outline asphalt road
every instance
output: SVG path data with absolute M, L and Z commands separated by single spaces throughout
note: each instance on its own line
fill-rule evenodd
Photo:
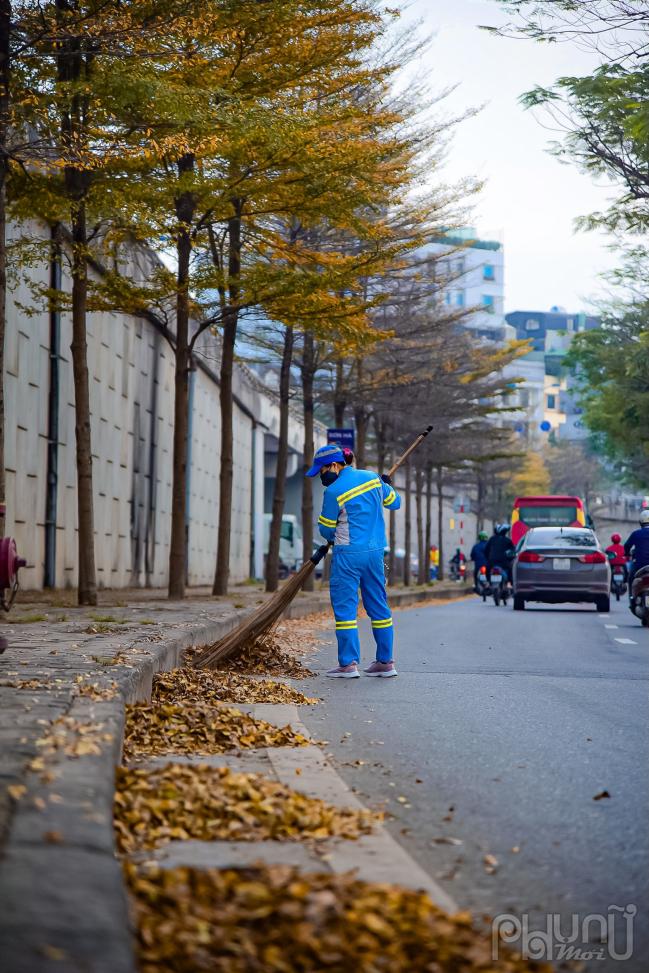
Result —
M 633 956 L 621 963 L 606 957 L 586 963 L 587 970 L 645 973 L 649 968 L 648 902 L 649 634 L 621 602 L 605 617 L 589 606 L 537 606 L 520 613 L 475 599 L 395 612 L 397 679 L 317 680 L 326 706 L 301 709 L 303 718 L 313 735 L 326 740 L 339 773 L 368 805 L 385 807 L 394 818 L 388 827 L 459 905 L 477 914 L 530 916 L 530 928 L 545 928 L 548 914 L 562 915 L 561 933 L 570 933 L 571 915 L 607 914 L 610 906 L 636 905 Z M 335 663 L 333 633 L 310 665 L 321 672 Z M 373 643 L 366 619 L 360 624 L 364 661 L 373 659 Z M 618 926 L 617 943 L 621 950 L 623 925 Z M 611 796 L 593 800 L 605 790 Z

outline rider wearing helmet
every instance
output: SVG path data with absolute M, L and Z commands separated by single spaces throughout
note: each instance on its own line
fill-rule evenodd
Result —
M 485 530 L 481 530 L 478 535 L 478 540 L 473 546 L 470 553 L 470 558 L 473 562 L 473 582 L 474 590 L 477 591 L 477 579 L 481 568 L 486 565 L 487 561 L 485 551 L 487 544 L 488 536 Z
M 496 566 L 500 568 L 508 579 L 510 578 L 510 572 L 511 562 L 515 554 L 515 550 L 511 540 L 508 536 L 509 525 L 505 523 L 496 525 L 494 534 L 489 540 L 486 545 L 485 554 L 489 571 Z
M 619 567 L 623 568 L 626 575 L 626 566 L 627 558 L 624 550 L 624 546 L 621 543 L 621 536 L 618 532 L 611 535 L 612 544 L 607 547 L 605 552 L 612 567 Z
M 625 543 L 624 548 L 625 555 L 632 560 L 629 572 L 629 594 L 631 597 L 631 586 L 634 576 L 640 569 L 649 565 L 649 509 L 643 509 L 639 519 L 640 527 L 633 531 Z

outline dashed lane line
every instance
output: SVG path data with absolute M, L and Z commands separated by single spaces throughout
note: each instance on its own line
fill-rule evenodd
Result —
M 620 627 L 617 625 L 612 624 L 608 624 L 604 626 L 607 629 L 617 629 Z
M 635 645 L 639 644 L 638 643 L 631 639 L 625 638 L 621 638 L 617 637 L 616 636 L 615 641 L 621 644 Z

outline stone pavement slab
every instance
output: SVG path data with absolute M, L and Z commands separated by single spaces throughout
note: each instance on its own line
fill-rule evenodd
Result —
M 144 596 L 141 603 L 89 610 L 49 605 L 31 615 L 19 604 L 11 619 L 22 623 L 0 625 L 0 635 L 8 639 L 7 653 L 0 656 L 0 953 L 3 973 L 134 973 L 127 900 L 119 864 L 115 856 L 112 816 L 114 769 L 120 758 L 125 704 L 150 699 L 153 673 L 177 666 L 185 649 L 212 644 L 232 630 L 263 595 L 256 591 L 229 601 L 150 602 Z M 326 593 L 301 594 L 289 608 L 287 617 L 301 617 L 328 607 Z M 431 597 L 431 591 L 423 590 L 391 595 L 394 606 Z M 269 770 L 271 756 L 258 754 L 243 759 L 241 768 Z M 432 594 L 442 597 L 465 592 L 440 586 Z

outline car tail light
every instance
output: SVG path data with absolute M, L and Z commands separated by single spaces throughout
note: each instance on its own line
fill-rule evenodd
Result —
M 518 558 L 519 562 L 528 563 L 537 563 L 545 561 L 545 556 L 532 551 L 525 551 L 520 554 Z
M 601 551 L 598 551 L 587 554 L 579 556 L 579 561 L 583 563 L 606 563 L 607 559 L 605 555 Z
M 483 565 L 479 570 L 479 574 L 484 575 L 486 575 L 486 566 Z

